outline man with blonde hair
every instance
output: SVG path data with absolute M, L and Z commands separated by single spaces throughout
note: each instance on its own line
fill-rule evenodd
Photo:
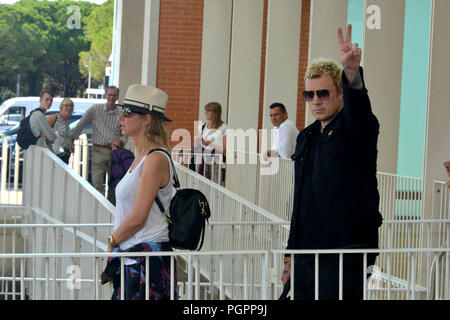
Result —
M 360 66 L 361 52 L 357 44 L 351 44 L 351 26 L 349 24 L 345 41 L 340 27 L 338 31 L 342 69 L 333 61 L 322 59 L 312 62 L 307 69 L 305 77 L 305 90 L 302 95 L 309 105 L 309 109 L 316 121 L 298 134 L 294 157 L 295 169 L 294 203 L 287 249 L 333 249 L 378 248 L 378 229 L 382 222 L 382 217 L 378 210 L 379 200 L 376 175 L 377 147 L 379 124 L 377 119 L 373 113 L 363 78 L 363 71 Z M 321 254 L 319 258 L 318 299 L 335 300 L 339 299 L 340 285 L 342 285 L 343 299 L 363 299 L 363 277 L 367 275 L 362 254 L 343 254 L 343 280 L 339 276 L 340 263 L 338 254 Z M 295 280 L 290 279 L 290 255 L 286 255 L 282 281 L 294 283 L 294 299 L 310 300 L 315 298 L 315 255 L 295 255 Z M 376 254 L 368 254 L 367 259 L 367 268 L 375 263 Z

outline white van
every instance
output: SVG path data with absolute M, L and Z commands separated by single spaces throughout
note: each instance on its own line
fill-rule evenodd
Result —
M 39 107 L 39 97 L 15 97 L 17 98 L 12 98 L 5 101 L 0 106 L 0 132 L 4 131 L 19 123 L 21 119 L 29 115 L 31 111 Z M 95 104 L 105 104 L 107 99 L 96 99 L 74 98 L 70 98 L 74 103 L 74 113 L 79 113 L 84 114 L 88 108 Z M 64 98 L 54 98 L 51 107 L 48 111 L 59 111 L 61 102 Z

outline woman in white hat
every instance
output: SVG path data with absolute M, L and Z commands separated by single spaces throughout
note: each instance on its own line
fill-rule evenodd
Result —
M 132 138 L 136 149 L 135 159 L 130 168 L 116 187 L 116 207 L 114 225 L 114 231 L 108 238 L 108 250 L 113 252 L 160 251 L 171 251 L 168 234 L 168 222 L 165 216 L 159 209 L 154 200 L 157 194 L 165 208 L 169 206 L 173 188 L 173 172 L 168 155 L 160 151 L 149 153 L 152 149 L 161 148 L 169 150 L 168 141 L 168 132 L 165 122 L 170 120 L 164 114 L 166 108 L 168 97 L 165 92 L 152 86 L 136 85 L 131 85 L 128 89 L 122 108 L 123 112 L 119 117 L 123 134 Z M 149 298 L 153 300 L 170 299 L 170 256 L 161 257 L 150 257 L 150 271 Z M 145 257 L 132 258 L 124 259 L 125 271 L 125 299 L 145 299 Z M 112 299 L 120 299 L 120 260 L 110 258 L 104 273 L 109 275 L 114 284 L 114 291 Z M 175 273 L 173 280 L 176 285 L 176 274 Z M 175 292 L 174 297 L 179 298 Z

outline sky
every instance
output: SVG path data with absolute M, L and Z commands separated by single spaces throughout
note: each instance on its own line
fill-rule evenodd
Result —
M 12 4 L 18 1 L 19 0 L 0 0 L 0 4 Z M 98 4 L 101 4 L 105 2 L 107 0 L 81 0 L 83 1 L 90 2 Z

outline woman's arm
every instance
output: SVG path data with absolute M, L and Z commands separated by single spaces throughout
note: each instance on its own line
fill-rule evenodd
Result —
M 212 134 L 210 139 L 207 140 L 203 140 L 203 144 L 214 149 L 219 152 L 224 153 L 226 153 L 226 131 L 227 127 L 226 124 L 224 124 L 219 128 Z
M 222 153 L 226 153 L 226 136 L 221 136 L 218 140 L 221 140 L 221 143 L 218 143 L 217 140 L 214 141 L 213 142 L 205 141 L 204 142 L 205 145 L 211 147 L 217 151 L 218 151 Z
M 166 186 L 170 180 L 170 173 L 169 164 L 166 156 L 159 152 L 155 152 L 148 156 L 143 165 L 141 176 L 132 212 L 128 215 L 112 235 L 115 243 L 117 245 L 128 239 L 141 229 L 147 220 L 149 212 L 160 187 Z

